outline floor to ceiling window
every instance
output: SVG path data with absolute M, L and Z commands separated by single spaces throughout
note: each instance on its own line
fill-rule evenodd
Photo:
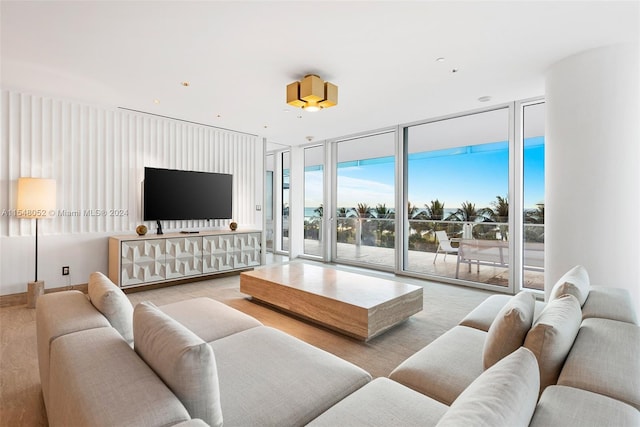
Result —
M 419 124 L 405 128 L 407 215 L 408 224 L 407 249 L 405 253 L 405 271 L 504 287 L 509 286 L 509 155 L 509 109 L 505 108 Z
M 522 107 L 523 139 L 523 233 L 523 278 L 522 287 L 531 289 L 544 290 L 544 239 L 545 229 L 544 225 L 545 199 L 544 159 L 545 155 L 545 105 L 542 101 L 537 103 L 527 104 Z
M 275 154 L 266 154 L 265 187 L 265 232 L 266 246 L 268 251 L 274 251 L 274 246 L 275 221 L 274 215 L 274 188 Z
M 324 205 L 323 200 L 324 190 L 324 145 L 308 147 L 304 147 L 304 249 L 303 247 L 304 254 L 321 257 L 323 253 L 323 216 Z
M 335 257 L 339 262 L 376 265 L 376 268 L 391 269 L 395 268 L 395 132 L 391 131 L 336 142 L 336 184 L 335 205 L 337 209 L 335 223 Z
M 301 199 L 304 203 L 303 234 L 302 255 L 331 261 L 508 292 L 514 292 L 522 288 L 544 290 L 544 102 L 528 100 L 479 111 L 414 123 L 395 129 L 330 141 L 323 144 L 303 147 L 304 165 Z M 274 214 L 266 213 L 267 231 L 275 236 L 274 252 L 289 251 L 290 155 L 289 151 L 279 151 L 267 159 L 267 181 L 273 179 Z M 271 231 L 269 221 L 274 216 L 275 231 Z
M 281 153 L 281 158 L 282 170 L 281 181 L 282 185 L 281 190 L 281 198 L 282 202 L 281 209 L 281 250 L 285 252 L 289 251 L 289 221 L 290 199 L 290 152 L 286 151 Z

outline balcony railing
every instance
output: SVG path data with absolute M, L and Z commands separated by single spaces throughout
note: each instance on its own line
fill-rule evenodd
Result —
M 508 241 L 509 237 L 508 223 L 419 220 L 409 219 L 408 256 L 405 265 L 407 271 L 451 278 L 456 278 L 457 258 L 456 254 L 451 254 L 445 259 L 441 255 L 434 264 L 434 257 L 438 244 L 435 231 L 444 230 L 451 239 L 466 239 Z M 376 218 L 338 217 L 336 225 L 337 259 L 369 264 L 391 269 L 395 267 L 395 218 Z M 466 269 L 460 269 L 460 279 L 506 286 L 508 275 L 508 265 L 497 265 L 489 267 L 483 266 L 482 271 L 470 273 Z M 321 255 L 322 217 L 305 217 L 305 254 Z M 524 224 L 524 243 L 544 243 L 544 224 Z M 543 289 L 543 272 L 527 270 L 525 258 L 524 287 L 535 289 Z

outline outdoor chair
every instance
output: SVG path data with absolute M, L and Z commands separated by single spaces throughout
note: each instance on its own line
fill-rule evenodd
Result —
M 433 263 L 435 264 L 437 257 L 438 253 L 443 252 L 444 254 L 444 259 L 446 262 L 446 255 L 449 253 L 458 254 L 458 248 L 452 246 L 451 241 L 445 231 L 435 231 L 436 237 L 438 241 L 438 246 L 435 255 Z

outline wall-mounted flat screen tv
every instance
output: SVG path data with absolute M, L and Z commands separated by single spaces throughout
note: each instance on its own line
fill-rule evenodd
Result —
M 191 171 L 145 167 L 143 190 L 143 217 L 144 221 L 153 220 L 192 220 L 215 219 L 232 219 L 232 174 L 227 174 Z

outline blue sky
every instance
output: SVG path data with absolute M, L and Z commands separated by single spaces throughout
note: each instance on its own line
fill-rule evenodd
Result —
M 508 193 L 508 146 L 506 142 L 412 154 L 409 156 L 408 175 L 408 199 L 413 204 L 421 208 L 432 200 L 438 199 L 445 204 L 445 208 L 455 210 L 465 201 L 475 203 L 476 208 L 489 207 L 498 195 L 505 197 Z M 372 207 L 383 202 L 388 207 L 394 207 L 394 180 L 395 168 L 393 156 L 339 164 L 338 170 L 338 206 L 355 206 L 359 203 L 365 203 Z M 544 137 L 528 139 L 525 143 L 524 169 L 525 201 L 525 208 L 535 208 L 536 204 L 544 201 Z M 319 194 L 315 195 L 311 187 L 317 187 L 321 180 L 321 172 L 307 171 L 306 175 L 306 206 L 310 207 L 319 202 Z

